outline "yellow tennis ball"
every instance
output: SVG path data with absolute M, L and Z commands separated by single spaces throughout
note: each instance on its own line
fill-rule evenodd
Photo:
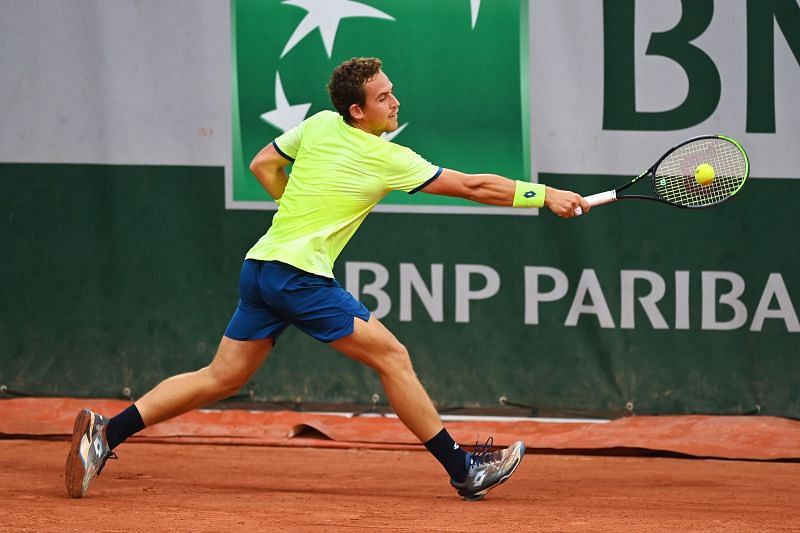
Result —
M 711 165 L 706 163 L 702 163 L 696 167 L 695 172 L 695 179 L 698 184 L 702 186 L 708 185 L 713 181 L 715 176 L 714 169 Z

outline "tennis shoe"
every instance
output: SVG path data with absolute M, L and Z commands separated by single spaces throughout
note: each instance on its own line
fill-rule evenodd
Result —
M 491 436 L 484 445 L 479 447 L 476 442 L 476 449 L 469 457 L 468 475 L 464 482 L 458 483 L 451 479 L 450 483 L 462 498 L 469 501 L 475 501 L 483 499 L 490 490 L 503 483 L 510 477 L 520 463 L 524 454 L 525 446 L 521 441 L 516 442 L 507 448 L 493 452 L 489 451 L 492 445 Z
M 116 455 L 111 450 L 107 442 L 105 434 L 109 419 L 87 409 L 83 409 L 78 414 L 74 423 L 71 447 L 66 461 L 65 478 L 67 492 L 71 498 L 81 498 L 86 494 L 90 482 L 92 478 L 99 475 L 108 459 L 112 458 L 116 459 Z

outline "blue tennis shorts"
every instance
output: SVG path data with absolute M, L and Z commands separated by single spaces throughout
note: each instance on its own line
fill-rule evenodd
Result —
M 272 338 L 274 342 L 290 324 L 314 338 L 327 343 L 351 334 L 354 328 L 354 316 L 368 322 L 370 314 L 366 307 L 340 286 L 335 279 L 308 273 L 287 264 L 275 261 L 262 261 L 246 259 L 242 267 L 240 277 L 240 298 L 236 309 L 225 332 L 225 336 L 237 340 L 250 340 Z

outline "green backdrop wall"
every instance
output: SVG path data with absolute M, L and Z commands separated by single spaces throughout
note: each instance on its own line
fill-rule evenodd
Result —
M 596 413 L 624 413 L 629 402 L 636 413 L 760 413 L 797 417 L 800 412 L 796 335 L 788 332 L 792 313 L 767 282 L 778 271 L 789 296 L 798 294 L 798 255 L 784 252 L 795 227 L 791 211 L 771 209 L 776 199 L 791 194 L 792 182 L 762 178 L 748 188 L 747 195 L 720 208 L 688 213 L 646 203 L 622 203 L 569 222 L 551 217 L 416 216 L 373 213 L 338 262 L 336 275 L 344 281 L 349 266 L 366 262 L 382 265 L 390 274 L 383 288 L 392 304 L 383 320 L 410 350 L 419 374 L 439 406 L 497 406 L 499 397 L 553 411 Z M 238 270 L 244 252 L 269 224 L 271 212 L 225 210 L 222 202 L 223 174 L 219 168 L 0 164 L 4 301 L 0 323 L 0 382 L 12 390 L 36 395 L 119 396 L 127 386 L 136 397 L 167 376 L 207 364 L 235 306 Z M 368 403 L 381 386 L 370 371 L 291 329 L 246 390 L 262 400 L 335 403 Z M 732 330 L 703 330 L 702 272 L 733 271 L 747 282 L 739 300 L 748 313 L 744 325 Z M 644 268 L 665 279 L 665 294 L 656 304 L 668 327 L 657 330 L 641 305 L 634 306 L 635 329 L 622 328 L 621 271 Z M 457 322 L 456 268 L 460 265 L 484 265 L 497 272 L 501 284 L 492 297 L 470 301 L 468 322 Z M 539 302 L 538 324 L 526 324 L 525 267 L 546 267 L 563 271 L 570 287 L 561 299 Z M 412 264 L 432 293 L 431 265 L 442 265 L 442 317 L 436 322 L 415 291 L 402 321 L 400 264 Z M 595 272 L 614 327 L 601 327 L 597 293 L 585 292 L 579 301 L 584 310 L 573 327 L 565 324 L 586 268 Z M 689 329 L 677 329 L 675 272 L 688 272 Z M 582 191 L 599 177 L 549 176 L 547 181 Z M 751 331 L 763 294 L 768 293 L 770 310 L 758 331 Z M 716 300 L 717 322 L 732 321 L 735 308 Z M 470 290 L 477 293 L 487 284 L 483 275 L 470 276 Z M 541 275 L 538 292 L 547 295 L 555 286 L 552 279 Z M 650 294 L 650 282 L 634 283 L 637 298 Z M 375 277 L 362 269 L 361 292 Z M 731 283 L 717 282 L 719 296 L 731 291 Z M 374 310 L 379 302 L 367 293 L 362 300 Z M 614 184 L 620 177 L 606 176 L 600 181 Z M 534 298 L 527 295 L 528 315 Z

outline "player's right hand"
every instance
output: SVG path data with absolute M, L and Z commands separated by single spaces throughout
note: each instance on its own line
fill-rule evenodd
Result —
M 571 191 L 560 190 L 549 186 L 546 188 L 545 203 L 545 207 L 549 208 L 553 213 L 560 217 L 567 218 L 575 217 L 575 208 L 580 207 L 584 214 L 589 212 L 591 206 L 583 197 L 578 194 Z

